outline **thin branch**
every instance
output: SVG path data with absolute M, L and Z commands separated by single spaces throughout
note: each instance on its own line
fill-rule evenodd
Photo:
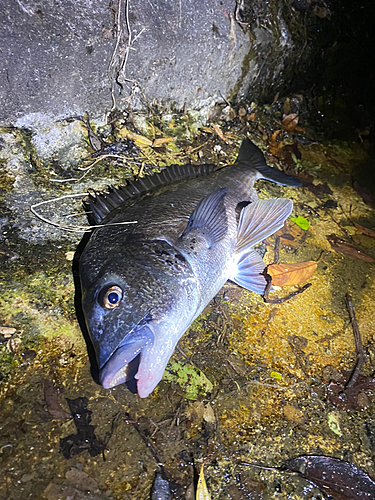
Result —
M 101 224 L 89 226 L 79 226 L 73 227 L 65 226 L 61 224 L 54 222 L 38 213 L 35 209 L 43 205 L 48 204 L 65 199 L 69 199 L 70 198 L 87 196 L 91 193 L 85 192 L 86 193 L 81 193 L 66 195 L 49 200 L 37 203 L 31 206 L 30 207 L 31 212 L 38 218 L 44 222 L 65 231 L 72 232 L 90 232 L 97 228 L 100 228 L 109 226 L 122 225 L 135 224 L 139 221 L 120 222 L 116 223 Z
M 352 373 L 349 379 L 345 385 L 344 391 L 351 389 L 354 385 L 359 376 L 362 369 L 365 361 L 365 356 L 361 336 L 356 318 L 354 306 L 352 300 L 352 296 L 348 293 L 346 296 L 346 303 L 350 318 L 352 326 L 356 348 L 357 358 L 356 364 Z

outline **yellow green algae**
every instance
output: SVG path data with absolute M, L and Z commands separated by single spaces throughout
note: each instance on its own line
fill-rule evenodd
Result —
M 163 380 L 150 397 L 141 400 L 123 385 L 107 391 L 95 383 L 91 374 L 85 344 L 74 314 L 74 286 L 70 261 L 66 255 L 75 248 L 71 243 L 50 242 L 47 246 L 19 243 L 15 232 L 14 243 L 22 258 L 13 260 L 2 246 L 4 260 L 1 271 L 0 326 L 15 329 L 10 338 L 19 338 L 21 342 L 12 344 L 4 335 L 0 347 L 2 383 L 1 391 L 0 458 L 3 479 L 0 485 L 0 499 L 43 498 L 49 500 L 84 495 L 69 479 L 71 470 L 84 472 L 97 483 L 97 498 L 128 499 L 148 499 L 158 460 L 163 463 L 175 484 L 174 498 L 182 499 L 194 480 L 192 460 L 205 463 L 205 475 L 212 498 L 229 498 L 228 488 L 235 486 L 239 474 L 261 498 L 313 498 L 320 491 L 284 473 L 240 466 L 240 461 L 271 467 L 296 456 L 310 454 L 334 456 L 354 463 L 373 475 L 372 447 L 374 427 L 372 419 L 374 404 L 371 400 L 360 410 L 339 410 L 327 399 L 326 367 L 339 372 L 352 369 L 356 359 L 353 333 L 345 303 L 345 294 L 352 293 L 363 344 L 368 354 L 363 374 L 371 375 L 375 352 L 373 347 L 375 294 L 373 264 L 349 258 L 332 250 L 326 236 L 333 234 L 344 237 L 355 234 L 353 220 L 374 229 L 374 209 L 365 204 L 348 183 L 350 174 L 368 155 L 357 143 L 337 143 L 300 146 L 302 159 L 296 168 L 314 177 L 314 183 L 327 182 L 333 194 L 316 196 L 304 188 L 291 189 L 260 181 L 257 186 L 261 197 L 291 197 L 294 202 L 293 217 L 303 216 L 311 223 L 305 232 L 289 220 L 284 231 L 293 235 L 294 241 L 281 240 L 280 261 L 290 263 L 321 259 L 308 290 L 283 304 L 264 303 L 261 297 L 228 283 L 190 328 L 172 357 Z M 86 451 L 67 459 L 60 453 L 60 439 L 77 432 L 72 419 L 53 417 L 43 391 L 44 378 L 56 386 L 58 402 L 63 410 L 69 411 L 65 398 L 87 397 L 96 437 L 106 445 L 103 453 L 93 457 Z M 231 163 L 235 157 L 241 134 L 233 145 L 226 144 L 213 133 L 199 133 L 199 126 L 189 128 L 193 140 L 191 159 L 197 162 Z M 168 119 L 164 126 L 154 117 L 140 132 L 153 141 L 160 131 L 177 139 L 190 124 L 189 119 Z M 163 151 L 147 146 L 136 153 L 142 160 L 132 168 L 138 174 L 144 161 L 152 159 L 151 165 L 161 166 Z M 173 153 L 179 159 L 189 155 L 186 144 L 175 141 L 165 151 L 167 165 Z M 274 236 L 267 241 L 265 262 L 272 263 L 275 240 Z M 369 255 L 375 256 L 371 238 L 361 236 L 360 240 Z M 284 288 L 271 291 L 271 298 L 283 296 L 296 288 Z M 92 180 L 106 169 L 104 164 L 87 175 Z M 323 208 L 327 199 L 337 201 L 337 209 Z M 147 441 L 152 445 L 158 457 L 150 453 Z M 116 177 L 126 177 L 130 172 L 125 170 Z M 119 167 L 109 165 L 110 172 Z

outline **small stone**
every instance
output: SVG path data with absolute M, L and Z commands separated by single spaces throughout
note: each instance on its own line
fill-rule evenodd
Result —
M 12 336 L 16 333 L 16 329 L 11 327 L 0 327 L 0 335 L 2 335 L 6 338 L 10 338 Z
M 34 360 L 36 356 L 36 352 L 33 350 L 27 350 L 21 353 L 22 357 L 26 362 L 30 362 Z
M 65 476 L 66 478 L 73 487 L 79 490 L 86 491 L 95 492 L 99 489 L 97 481 L 86 474 L 86 473 L 75 468 L 68 470 Z
M 323 380 L 326 384 L 327 383 L 334 381 L 334 382 L 338 382 L 342 381 L 342 376 L 334 366 L 328 365 L 323 370 Z
M 75 253 L 74 251 L 69 251 L 65 253 L 65 256 L 68 261 L 73 261 Z
M 305 417 L 302 411 L 292 405 L 288 404 L 283 408 L 283 413 L 286 419 L 292 422 L 297 423 L 302 423 L 305 421 Z
M 19 348 L 22 342 L 20 338 L 18 337 L 12 337 L 8 340 L 7 345 L 7 349 L 14 355 Z
M 226 120 L 228 121 L 233 119 L 236 117 L 236 113 L 234 109 L 230 106 L 228 104 L 222 111 L 220 117 L 221 119 Z
M 247 115 L 247 110 L 245 108 L 241 107 L 240 107 L 238 111 L 238 115 L 242 118 Z
M 366 409 L 369 407 L 370 403 L 368 396 L 363 392 L 362 392 L 358 394 L 357 401 L 358 406 L 362 409 Z

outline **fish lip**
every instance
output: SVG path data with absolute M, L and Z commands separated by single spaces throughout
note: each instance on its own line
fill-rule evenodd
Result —
M 138 355 L 142 355 L 142 351 L 147 347 L 153 344 L 154 340 L 154 334 L 150 326 L 143 325 L 142 327 L 138 328 L 127 335 L 121 344 L 116 349 L 101 369 L 99 375 L 99 379 L 101 384 L 105 389 L 109 389 L 128 381 L 132 376 L 129 372 L 129 365 Z

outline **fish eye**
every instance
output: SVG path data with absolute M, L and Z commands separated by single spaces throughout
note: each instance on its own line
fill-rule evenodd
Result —
M 103 307 L 107 309 L 113 309 L 118 306 L 122 298 L 123 294 L 122 290 L 119 286 L 115 285 L 108 287 L 108 289 L 102 294 L 102 298 L 100 301 Z

